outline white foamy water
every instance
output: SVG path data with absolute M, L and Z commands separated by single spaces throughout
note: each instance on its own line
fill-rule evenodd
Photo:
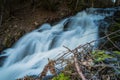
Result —
M 59 53 L 63 54 L 61 53 L 66 50 L 63 46 L 65 46 L 71 49 L 73 49 L 78 46 L 90 42 L 99 38 L 98 33 L 98 27 L 100 26 L 95 23 L 96 22 L 105 18 L 106 14 L 92 14 L 91 12 L 87 13 L 86 11 L 82 11 L 76 15 L 69 18 L 67 18 L 61 21 L 55 25 L 51 26 L 50 24 L 43 24 L 40 28 L 35 30 L 30 33 L 27 34 L 17 41 L 17 43 L 13 45 L 14 46 L 10 48 L 3 51 L 5 54 L 1 56 L 7 56 L 7 57 L 2 67 L 0 67 L 0 80 L 15 80 L 15 79 L 23 77 L 27 75 L 39 75 L 39 74 L 47 63 L 48 61 L 48 57 L 49 59 L 58 58 L 56 57 Z M 91 44 L 94 46 L 97 46 L 99 42 L 95 42 Z

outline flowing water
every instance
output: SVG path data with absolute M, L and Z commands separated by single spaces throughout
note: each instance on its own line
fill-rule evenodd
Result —
M 117 0 L 113 0 L 111 1 L 115 3 L 116 1 Z
M 0 55 L 2 56 L 6 56 L 6 61 L 5 59 L 4 63 L 0 69 L 0 80 L 15 80 L 15 79 L 23 77 L 27 75 L 39 75 L 39 74 L 47 63 L 48 62 L 48 58 L 52 59 L 54 58 L 58 58 L 56 57 L 59 53 L 63 54 L 61 53 L 66 50 L 63 46 L 67 46 L 68 48 L 73 49 L 78 46 L 80 45 L 84 45 L 86 43 L 99 39 L 99 21 L 104 19 L 107 16 L 113 15 L 113 12 L 117 9 L 95 9 L 91 8 L 84 11 L 78 13 L 74 16 L 64 19 L 55 25 L 52 26 L 49 24 L 48 23 L 44 24 L 37 29 L 29 33 L 24 36 L 13 45 L 14 46 L 10 48 L 3 51 L 4 54 Z M 99 43 L 98 41 L 91 44 L 96 48 L 96 45 L 97 47 Z

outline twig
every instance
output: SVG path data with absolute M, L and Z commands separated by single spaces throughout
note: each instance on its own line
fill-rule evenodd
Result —
M 54 61 L 57 61 L 59 60 L 68 54 L 70 52 L 68 51 L 66 52 L 61 56 Z M 59 56 L 58 54 L 57 56 Z
M 94 76 L 91 76 L 93 77 L 89 80 L 95 79 L 94 78 L 98 73 L 99 75 L 99 72 L 103 70 L 106 66 L 104 66 L 96 72 Z
M 82 80 L 86 80 L 86 79 L 82 72 L 80 68 L 77 60 L 76 55 L 74 55 L 74 58 L 75 66 L 79 75 L 82 79 Z
M 99 64 L 97 65 L 91 66 L 95 68 L 96 67 L 104 67 L 115 68 L 120 68 L 119 66 L 116 66 L 104 64 Z
M 48 71 L 49 69 L 50 71 L 53 75 L 56 75 L 55 65 L 55 61 L 51 60 L 49 60 L 49 62 L 44 68 L 40 75 L 40 79 L 43 79 L 46 75 Z
M 67 47 L 63 45 L 64 49 L 65 48 L 70 52 L 72 52 L 72 50 L 71 50 Z
M 102 44 L 101 45 L 99 49 L 102 49 L 108 41 L 106 41 Z
M 76 54 L 73 52 L 74 50 L 70 50 L 68 47 L 65 46 L 62 46 L 65 47 L 68 51 L 72 52 L 74 54 L 74 62 L 75 62 L 75 66 L 80 77 L 82 78 L 82 80 L 86 80 L 85 76 L 83 74 L 79 66 L 79 64 L 78 64 L 78 60 L 77 60 Z M 76 50 L 76 49 L 75 50 Z
M 120 50 L 120 48 L 117 46 L 115 46 L 117 45 L 112 42 L 114 41 L 110 41 L 112 40 L 107 36 L 107 38 L 114 46 L 115 47 L 119 50 Z

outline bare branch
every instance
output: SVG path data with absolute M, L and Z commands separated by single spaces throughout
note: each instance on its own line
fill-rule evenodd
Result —
M 75 50 L 71 50 L 68 47 L 64 46 L 68 51 L 73 52 L 74 56 L 75 67 L 80 77 L 82 78 L 82 80 L 86 80 L 85 76 L 83 74 L 79 66 L 76 54 L 73 51 Z M 75 49 L 76 50 L 76 49 Z
M 86 79 L 81 70 L 78 63 L 76 55 L 74 55 L 74 58 L 75 66 L 79 75 L 82 79 L 82 80 L 86 80 Z

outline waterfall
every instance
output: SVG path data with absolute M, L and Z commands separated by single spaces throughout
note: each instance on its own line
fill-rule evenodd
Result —
M 39 75 L 39 73 L 43 70 L 44 66 L 48 63 L 48 58 L 51 59 L 58 58 L 56 57 L 59 53 L 63 54 L 61 53 L 66 50 L 63 46 L 65 46 L 71 49 L 73 49 L 78 46 L 81 45 L 83 45 L 94 40 L 100 39 L 99 38 L 98 30 L 99 28 L 99 21 L 104 19 L 107 16 L 111 16 L 115 10 L 116 9 L 98 9 L 90 8 L 86 10 L 78 13 L 74 16 L 72 16 L 68 18 L 62 20 L 55 25 L 51 26 L 50 24 L 46 23 L 41 26 L 37 29 L 27 34 L 18 40 L 12 47 L 7 49 L 2 52 L 5 53 L 0 56 L 6 56 L 6 58 L 3 65 L 0 68 L 0 80 L 13 80 L 24 77 L 24 76 L 29 75 Z M 91 45 L 95 47 L 98 46 L 99 42 L 98 41 L 91 44 Z M 103 10 L 103 12 L 100 11 Z
M 113 3 L 117 2 L 115 1 L 117 0 L 112 0 Z

